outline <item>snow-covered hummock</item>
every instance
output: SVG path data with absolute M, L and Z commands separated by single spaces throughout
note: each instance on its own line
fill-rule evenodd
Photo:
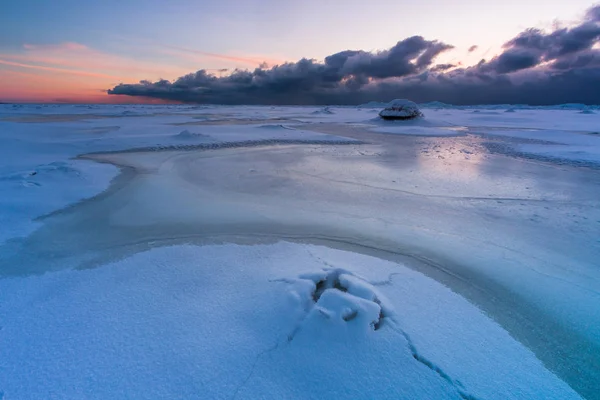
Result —
M 396 99 L 389 103 L 387 107 L 378 114 L 384 119 L 401 119 L 399 120 L 411 119 L 423 116 L 423 113 L 418 108 L 417 104 L 409 100 L 401 99 Z

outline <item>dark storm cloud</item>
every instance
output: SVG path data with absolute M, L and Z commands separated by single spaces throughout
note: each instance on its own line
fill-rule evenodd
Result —
M 547 59 L 552 59 L 583 50 L 591 48 L 597 41 L 600 35 L 600 26 L 595 22 L 587 22 L 576 27 L 569 29 L 565 28 L 557 30 L 549 34 L 545 34 L 541 31 L 537 29 L 529 29 L 510 41 L 504 47 L 511 48 L 527 49 L 533 51 L 538 51 Z
M 586 20 L 594 22 L 600 22 L 600 4 L 589 9 L 586 14 Z
M 583 20 L 577 26 L 557 29 L 549 33 L 536 29 L 527 29 L 506 43 L 501 54 L 487 61 L 482 59 L 477 65 L 467 68 L 458 68 L 452 64 L 434 64 L 436 57 L 454 47 L 442 42 L 415 36 L 400 41 L 390 49 L 377 52 L 347 50 L 327 56 L 322 63 L 308 58 L 268 68 L 265 64 L 253 71 L 235 70 L 229 76 L 218 77 L 203 70 L 183 76 L 172 82 L 161 80 L 155 82 L 143 81 L 137 84 L 120 84 L 107 92 L 117 95 L 140 96 L 176 101 L 223 104 L 356 104 L 372 100 L 385 101 L 401 96 L 420 102 L 437 100 L 453 104 L 508 103 L 548 104 L 571 102 L 600 103 L 600 69 L 600 5 L 587 11 Z M 478 46 L 472 46 L 469 52 L 476 50 Z
M 398 42 L 393 48 L 376 53 L 372 53 L 361 51 L 347 51 L 335 54 L 325 59 L 325 64 L 336 68 L 338 72 L 344 76 L 353 75 L 380 79 L 394 77 L 400 77 L 420 72 L 431 64 L 434 58 L 441 53 L 452 48 L 452 46 L 436 41 L 428 41 L 420 36 L 414 36 Z
M 600 68 L 600 52 L 595 50 L 591 50 L 578 53 L 569 57 L 564 57 L 556 61 L 550 66 L 554 69 L 561 70 L 575 69 L 586 68 Z
M 395 97 L 400 93 L 404 97 L 412 99 L 417 102 L 440 101 L 451 104 L 463 105 L 474 104 L 523 104 L 546 105 L 576 102 L 591 104 L 600 104 L 600 96 L 596 88 L 600 87 L 600 69 L 582 69 L 554 72 L 556 73 L 523 71 L 515 73 L 514 78 L 507 75 L 490 75 L 460 72 L 455 75 L 445 74 L 431 77 L 425 82 L 413 82 L 405 81 L 382 83 L 373 87 L 365 87 L 368 99 L 387 99 Z
M 432 72 L 436 72 L 445 71 L 452 68 L 456 67 L 456 65 L 452 64 L 438 64 L 430 68 L 431 73 Z
M 423 72 L 431 65 L 436 56 L 453 47 L 437 41 L 428 41 L 418 35 L 401 41 L 390 49 L 376 53 L 348 50 L 328 56 L 323 63 L 307 59 L 275 66 L 271 68 L 260 67 L 252 71 L 236 70 L 229 76 L 217 77 L 202 70 L 181 77 L 172 83 L 162 80 L 155 83 L 143 81 L 138 84 L 120 84 L 108 92 L 112 94 L 120 94 L 134 96 L 145 96 L 189 102 L 213 102 L 230 104 L 241 103 L 261 104 L 266 103 L 290 103 L 294 104 L 319 103 L 325 98 L 329 98 L 329 91 L 356 91 L 374 79 L 395 78 L 413 75 Z
M 530 68 L 539 64 L 541 60 L 541 56 L 538 52 L 525 49 L 516 48 L 512 48 L 505 51 L 494 59 L 489 63 L 484 63 L 479 66 L 483 71 L 492 70 L 501 74 L 513 72 L 524 69 Z

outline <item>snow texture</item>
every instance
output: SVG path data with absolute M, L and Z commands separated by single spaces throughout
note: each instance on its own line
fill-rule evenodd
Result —
M 0 343 L 4 343 L 0 365 L 1 389 L 6 399 L 48 398 L 67 399 L 137 398 L 240 399 L 271 398 L 306 399 L 328 398 L 385 399 L 578 399 L 578 395 L 541 365 L 534 355 L 468 302 L 434 281 L 394 263 L 319 247 L 281 243 L 267 246 L 177 246 L 152 250 L 101 268 L 0 280 Z

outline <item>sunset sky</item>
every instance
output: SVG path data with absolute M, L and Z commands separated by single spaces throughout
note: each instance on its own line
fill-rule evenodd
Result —
M 264 62 L 263 70 L 275 65 L 307 58 L 322 62 L 327 56 L 349 49 L 375 53 L 393 47 L 399 41 L 418 35 L 429 41 L 438 41 L 454 46 L 436 56 L 434 64 L 452 64 L 454 69 L 476 65 L 482 59 L 489 60 L 503 51 L 503 44 L 530 27 L 549 31 L 579 23 L 592 4 L 589 0 L 548 0 L 541 5 L 539 0 L 498 0 L 465 1 L 426 0 L 417 2 L 382 0 L 369 1 L 337 0 L 276 1 L 272 0 L 207 0 L 203 1 L 181 0 L 111 0 L 97 1 L 65 0 L 6 0 L 0 2 L 0 102 L 119 102 L 177 101 L 170 97 L 154 98 L 107 95 L 107 91 L 122 83 L 134 84 L 141 80 L 156 81 L 163 79 L 170 81 L 201 69 L 218 77 L 227 77 L 234 68 L 253 70 Z

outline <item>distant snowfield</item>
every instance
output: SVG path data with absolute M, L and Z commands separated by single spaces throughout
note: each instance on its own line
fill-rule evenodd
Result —
M 450 398 L 477 399 L 598 398 L 600 387 L 600 241 L 600 113 L 577 105 L 544 109 L 511 106 L 457 109 L 436 103 L 424 108 L 424 120 L 384 123 L 370 107 L 75 106 L 0 106 L 0 349 L 0 399 L 41 398 Z

